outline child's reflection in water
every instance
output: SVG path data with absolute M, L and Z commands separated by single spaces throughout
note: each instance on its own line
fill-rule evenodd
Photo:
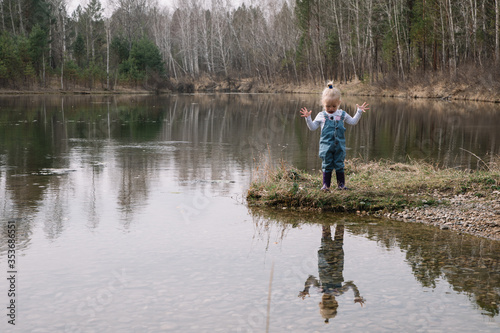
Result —
M 360 303 L 362 307 L 365 300 L 361 297 L 358 289 L 355 284 L 351 281 L 344 282 L 343 274 L 344 260 L 343 242 L 344 232 L 344 224 L 336 224 L 335 233 L 333 240 L 329 224 L 323 226 L 321 245 L 318 254 L 318 260 L 319 280 L 313 276 L 309 276 L 305 284 L 305 289 L 298 294 L 303 299 L 308 296 L 310 287 L 314 286 L 320 289 L 323 294 L 322 300 L 319 304 L 320 312 L 326 323 L 331 319 L 335 317 L 337 313 L 338 303 L 335 297 L 343 294 L 351 288 L 354 293 L 354 303 Z

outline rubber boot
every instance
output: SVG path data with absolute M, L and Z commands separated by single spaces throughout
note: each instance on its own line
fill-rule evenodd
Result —
M 345 190 L 343 189 L 348 189 L 345 186 L 345 176 L 344 172 L 340 172 L 336 171 L 336 173 L 338 189 Z
M 332 172 L 323 172 L 323 187 L 320 189 L 324 191 L 329 191 L 329 189 L 331 185 Z

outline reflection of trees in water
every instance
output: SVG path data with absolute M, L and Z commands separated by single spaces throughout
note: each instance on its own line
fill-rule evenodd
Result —
M 381 246 L 389 249 L 400 248 L 406 253 L 406 259 L 411 268 L 416 279 L 425 287 L 434 288 L 440 279 L 445 279 L 455 291 L 468 295 L 471 300 L 489 316 L 499 315 L 500 303 L 500 242 L 471 236 L 458 234 L 426 225 L 374 219 L 369 220 L 347 215 L 334 215 L 338 221 L 344 221 L 346 230 L 355 235 L 362 236 L 377 242 Z M 280 234 L 280 229 L 285 230 L 291 227 L 298 227 L 306 223 L 323 223 L 332 218 L 332 214 L 280 213 L 273 210 L 251 207 L 250 211 L 259 225 L 266 225 L 267 230 L 275 229 L 274 234 Z
M 283 158 L 289 161 L 301 169 L 318 169 L 319 161 L 317 156 L 319 132 L 312 132 L 308 130 L 298 112 L 301 106 L 310 106 L 316 114 L 320 109 L 317 96 L 291 95 L 204 95 L 171 97 L 163 99 L 161 104 L 165 106 L 165 122 L 161 137 L 166 140 L 186 140 L 198 143 L 207 142 L 214 144 L 229 144 L 235 160 L 246 165 L 269 147 L 276 159 Z M 469 151 L 483 157 L 500 153 L 499 139 L 495 125 L 500 121 L 500 113 L 490 104 L 458 103 L 431 101 L 371 98 L 372 111 L 365 114 L 359 124 L 348 128 L 347 145 L 350 149 L 347 158 L 360 156 L 366 160 L 388 158 L 397 161 L 404 161 L 409 157 L 415 159 L 425 159 L 447 166 L 459 166 L 475 168 L 479 162 Z M 353 109 L 359 98 L 346 96 L 341 107 L 353 114 Z
M 443 278 L 448 281 L 455 291 L 466 293 L 490 316 L 499 315 L 500 299 L 500 243 L 494 241 L 466 235 L 461 235 L 418 224 L 402 224 L 395 222 L 385 222 L 374 226 L 368 226 L 360 224 L 349 226 L 349 230 L 353 233 L 367 237 L 383 244 L 396 244 L 400 248 L 405 251 L 407 260 L 417 280 L 425 287 L 435 287 L 438 280 Z
M 128 112 L 115 105 L 113 116 L 109 116 L 111 99 L 107 97 L 92 98 L 65 98 L 49 96 L 44 97 L 34 96 L 30 97 L 8 99 L 6 103 L 2 103 L 1 121 L 3 122 L 0 149 L 6 153 L 2 158 L 2 164 L 7 166 L 0 173 L 1 191 L 5 193 L 2 216 L 12 216 L 31 229 L 31 221 L 38 214 L 43 215 L 43 229 L 49 239 L 57 238 L 64 229 L 74 185 L 71 180 L 71 173 L 79 168 L 83 169 L 90 183 L 89 193 L 84 193 L 83 201 L 88 203 L 85 209 L 89 216 L 89 227 L 96 227 L 98 222 L 96 198 L 95 177 L 104 169 L 95 165 L 105 159 L 106 150 L 102 148 L 108 144 L 112 134 L 120 138 L 123 128 L 121 118 L 131 119 L 149 119 L 148 110 L 136 116 L 128 117 Z M 149 132 L 149 128 L 143 128 L 142 121 L 137 121 L 127 133 L 129 137 L 142 130 Z M 141 191 L 135 189 L 131 195 L 124 194 L 128 199 Z
M 199 182 L 205 180 L 230 180 L 237 174 L 251 172 L 247 162 L 236 164 L 227 162 L 234 160 L 235 149 L 229 149 L 235 138 L 226 134 L 236 134 L 239 126 L 229 110 L 236 105 L 243 107 L 247 103 L 242 98 L 225 95 L 221 98 L 203 96 L 194 105 L 192 97 L 162 96 L 112 96 L 68 97 L 36 96 L 25 98 L 0 99 L 3 112 L 0 116 L 4 128 L 0 149 L 6 153 L 2 157 L 2 165 L 8 166 L 0 169 L 1 187 L 4 194 L 3 216 L 8 216 L 11 211 L 18 218 L 27 210 L 43 210 L 46 235 L 50 238 L 56 238 L 64 228 L 68 194 L 74 185 L 70 181 L 70 174 L 52 174 L 43 170 L 79 169 L 89 181 L 89 193 L 84 193 L 85 210 L 88 215 L 89 227 L 93 228 L 98 225 L 99 193 L 97 178 L 109 167 L 114 169 L 109 174 L 113 181 L 114 193 L 125 224 L 130 222 L 139 208 L 146 203 L 151 184 L 158 180 L 158 170 L 171 169 L 179 182 L 198 182 L 197 187 L 203 191 L 206 186 L 217 186 L 217 190 L 223 193 L 231 187 L 227 181 L 214 184 Z M 204 102 L 212 105 L 207 113 Z M 199 103 L 204 105 L 200 110 Z
M 254 230 L 255 228 L 253 238 L 262 240 L 266 242 L 266 252 L 269 248 L 270 242 L 279 243 L 285 238 L 290 225 L 281 225 L 276 229 L 276 223 L 272 220 L 255 216 L 253 216 Z
M 123 148 L 116 151 L 117 166 L 115 174 L 111 175 L 115 187 L 114 192 L 117 198 L 117 203 L 121 213 L 124 226 L 128 227 L 134 216 L 140 209 L 143 204 L 147 201 L 150 187 L 153 182 L 158 179 L 157 169 L 158 167 L 154 157 L 138 148 Z
M 239 167 L 249 171 L 254 159 L 267 148 L 268 143 L 278 150 L 284 150 L 277 145 L 286 142 L 294 143 L 294 132 L 290 125 L 295 117 L 294 112 L 295 104 L 291 107 L 287 107 L 291 102 L 287 99 L 270 95 L 223 95 L 219 96 L 207 95 L 190 97 L 181 97 L 166 103 L 165 120 L 160 139 L 164 141 L 190 141 L 193 145 L 207 151 L 206 155 L 195 155 L 200 152 L 195 150 L 179 151 L 176 156 L 181 162 L 185 160 L 187 165 L 206 164 L 207 161 L 198 161 L 198 158 L 210 158 L 218 152 L 220 157 L 224 157 L 237 163 Z M 287 157 L 290 157 L 289 150 L 281 153 Z
M 236 177 L 249 178 L 257 158 L 269 150 L 274 161 L 282 158 L 302 169 L 314 169 L 320 167 L 317 151 L 319 132 L 309 132 L 298 112 L 301 106 L 308 106 L 319 112 L 319 96 L 286 94 L 222 94 L 216 95 L 114 96 L 36 96 L 0 97 L 0 127 L 0 151 L 3 155 L 1 164 L 9 167 L 0 170 L 1 185 L 10 210 L 17 212 L 47 204 L 47 200 L 61 200 L 56 197 L 47 197 L 47 189 L 72 188 L 66 176 L 39 176 L 42 169 L 82 167 L 95 190 L 95 177 L 103 172 L 92 163 L 113 160 L 116 197 L 127 221 L 131 219 L 132 207 L 139 207 L 147 200 L 152 182 L 157 180 L 156 168 L 168 168 L 180 183 L 204 180 L 232 180 Z M 348 130 L 349 156 L 362 156 L 366 159 L 385 157 L 397 160 L 412 157 L 435 158 L 443 164 L 474 166 L 475 157 L 459 148 L 464 148 L 482 156 L 486 153 L 499 153 L 496 124 L 500 115 L 491 104 L 455 103 L 382 99 L 370 99 L 373 110 L 363 115 L 362 122 Z M 94 191 L 90 196 L 87 208 L 91 227 L 98 224 L 95 211 L 99 209 Z M 360 99 L 346 96 L 342 107 L 352 114 L 354 105 Z M 55 238 L 62 227 L 46 225 L 46 231 Z M 222 182 L 217 190 L 223 193 L 232 187 Z
M 6 255 L 9 249 L 9 231 L 10 229 L 12 234 L 13 227 L 9 228 L 9 223 L 14 224 L 15 226 L 15 243 L 16 257 L 18 257 L 21 252 L 18 252 L 28 247 L 31 241 L 32 233 L 32 225 L 30 224 L 30 220 L 31 216 L 25 213 L 22 218 L 10 218 L 4 214 L 0 222 L 0 257 L 5 255 Z M 2 262 L 7 262 L 7 257 L 5 256 L 5 260 Z
M 405 160 L 408 156 L 414 159 L 425 159 L 449 167 L 460 166 L 470 168 L 476 168 L 479 162 L 475 157 L 461 148 L 471 151 L 482 157 L 499 154 L 500 150 L 495 124 L 500 118 L 499 112 L 490 106 L 482 104 L 466 103 L 432 102 L 420 100 L 402 103 L 396 100 L 384 100 L 377 106 L 381 111 L 368 115 L 372 118 L 367 126 L 378 129 L 372 134 L 377 137 L 373 141 L 373 145 L 366 148 L 384 152 L 384 156 L 377 156 L 390 158 L 395 161 Z
M 7 115 L 13 117 L 5 120 L 8 125 L 2 127 L 3 136 L 1 140 L 0 149 L 6 151 L 2 163 L 7 167 L 0 171 L 0 177 L 4 180 L 0 182 L 4 198 L 1 215 L 7 219 L 12 218 L 17 221 L 19 233 L 19 243 L 22 244 L 25 237 L 31 233 L 32 226 L 31 222 L 35 215 L 41 210 L 41 206 L 45 206 L 47 215 L 43 228 L 48 238 L 57 238 L 63 228 L 64 207 L 58 201 L 68 197 L 63 192 L 54 193 L 51 189 L 65 187 L 65 180 L 63 175 L 53 176 L 49 175 L 54 168 L 67 168 L 69 164 L 67 160 L 59 157 L 68 153 L 66 126 L 60 121 L 61 113 L 45 113 L 45 105 L 41 104 L 36 110 L 27 111 L 28 115 L 18 112 L 6 112 Z

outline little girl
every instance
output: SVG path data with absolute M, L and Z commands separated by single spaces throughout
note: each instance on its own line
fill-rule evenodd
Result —
M 333 82 L 329 82 L 327 87 L 323 90 L 322 97 L 322 103 L 324 110 L 316 116 L 313 122 L 311 116 L 312 111 L 308 111 L 305 107 L 301 109 L 301 116 L 306 118 L 306 122 L 309 129 L 314 131 L 321 126 L 321 133 L 319 151 L 319 155 L 322 160 L 323 182 L 322 191 L 328 191 L 331 184 L 332 171 L 335 169 L 336 173 L 338 189 L 347 189 L 345 186 L 344 163 L 346 153 L 345 140 L 345 132 L 344 121 L 351 125 L 356 125 L 361 117 L 362 112 L 369 110 L 368 104 L 364 103 L 360 106 L 356 104 L 357 111 L 355 116 L 352 117 L 344 111 L 339 109 L 341 101 L 341 94 L 339 90 L 333 87 Z

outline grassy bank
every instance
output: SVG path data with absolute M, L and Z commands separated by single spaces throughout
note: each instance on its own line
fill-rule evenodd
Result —
M 350 190 L 340 190 L 332 189 L 330 193 L 320 191 L 322 180 L 321 173 L 310 174 L 296 169 L 284 163 L 272 167 L 265 165 L 259 167 L 254 173 L 254 177 L 247 194 L 247 200 L 250 205 L 309 210 L 317 210 L 351 212 L 381 212 L 394 211 L 418 207 L 445 206 L 449 204 L 449 200 L 458 195 L 471 194 L 476 198 L 498 198 L 497 194 L 500 190 L 500 164 L 497 158 L 480 170 L 472 171 L 468 170 L 444 169 L 423 162 L 415 161 L 405 164 L 382 161 L 365 163 L 357 159 L 346 160 L 346 184 Z
M 363 96 L 377 96 L 386 97 L 455 100 L 465 100 L 500 103 L 500 83 L 492 75 L 490 69 L 480 73 L 476 67 L 462 69 L 453 76 L 446 73 L 416 73 L 403 80 L 397 76 L 389 75 L 374 82 L 356 79 L 346 82 L 334 82 L 344 95 Z M 252 78 L 222 77 L 216 78 L 205 76 L 194 79 L 185 79 L 174 82 L 173 86 L 190 86 L 194 92 L 231 92 L 254 93 L 306 93 L 319 94 L 323 89 L 327 80 L 320 79 L 296 81 L 276 78 L 265 82 L 256 77 Z
M 264 82 L 258 78 L 222 77 L 213 77 L 205 75 L 197 78 L 188 77 L 177 79 L 171 78 L 162 83 L 162 88 L 147 88 L 140 85 L 134 86 L 116 85 L 113 90 L 107 90 L 100 86 L 91 89 L 81 86 L 73 86 L 69 89 L 61 90 L 59 81 L 54 79 L 44 87 L 27 87 L 15 89 L 0 89 L 0 95 L 13 94 L 157 94 L 180 93 L 228 93 L 296 93 L 317 94 L 322 91 L 325 82 L 319 79 L 298 82 L 282 79 L 276 79 L 269 82 Z M 397 77 L 390 76 L 375 82 L 363 82 L 357 79 L 347 82 L 334 82 L 344 95 L 363 96 L 456 100 L 465 100 L 500 103 L 500 83 L 491 79 L 488 75 L 481 75 L 472 68 L 468 71 L 462 70 L 456 77 L 452 78 L 444 74 L 414 75 L 403 81 Z

